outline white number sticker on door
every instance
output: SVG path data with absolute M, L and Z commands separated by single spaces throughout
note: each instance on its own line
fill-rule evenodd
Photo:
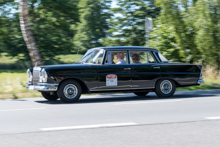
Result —
M 106 76 L 106 86 L 117 86 L 117 75 L 113 74 L 110 74 Z

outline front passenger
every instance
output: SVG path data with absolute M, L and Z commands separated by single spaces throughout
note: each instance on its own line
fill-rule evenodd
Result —
M 126 61 L 124 59 L 124 53 L 120 52 L 117 54 L 117 58 L 118 62 L 115 64 L 126 64 Z

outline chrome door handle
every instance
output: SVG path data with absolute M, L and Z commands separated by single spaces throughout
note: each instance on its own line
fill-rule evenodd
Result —
M 160 67 L 154 67 L 154 69 L 160 69 Z
M 131 68 L 124 68 L 124 70 L 131 70 Z

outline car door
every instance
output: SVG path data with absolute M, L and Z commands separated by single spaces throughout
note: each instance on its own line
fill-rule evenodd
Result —
M 131 67 L 132 83 L 132 87 L 135 88 L 139 89 L 144 88 L 154 88 L 154 84 L 155 80 L 156 79 L 160 77 L 160 65 L 154 57 L 152 53 L 149 51 L 129 51 L 130 55 Z M 139 55 L 140 60 L 139 63 L 137 63 L 133 62 L 133 58 L 135 54 Z
M 128 89 L 132 87 L 131 80 L 131 65 L 128 64 L 128 51 L 126 50 L 119 50 L 117 51 L 107 51 L 104 63 L 103 63 L 101 67 L 100 65 L 97 71 L 98 75 L 98 81 L 99 89 L 108 90 L 119 90 Z M 126 64 L 117 64 L 118 61 L 116 59 L 112 62 L 108 62 L 111 60 L 111 54 L 113 54 L 113 58 L 115 58 L 116 54 L 121 52 L 125 55 L 124 59 L 126 62 Z

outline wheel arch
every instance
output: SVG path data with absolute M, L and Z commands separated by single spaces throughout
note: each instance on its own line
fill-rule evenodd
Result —
M 162 79 L 166 80 L 164 79 L 171 80 L 175 83 L 176 87 L 180 87 L 181 86 L 174 78 L 168 77 L 163 77 L 155 79 L 153 84 L 155 84 L 152 86 L 156 87 L 156 83 L 160 80 L 164 80 Z
M 88 87 L 86 85 L 84 81 L 78 78 L 66 78 L 64 79 L 59 83 L 58 88 L 59 90 L 60 85 L 65 81 L 69 80 L 73 80 L 77 81 L 80 85 L 82 89 L 82 93 L 90 93 L 90 91 Z

